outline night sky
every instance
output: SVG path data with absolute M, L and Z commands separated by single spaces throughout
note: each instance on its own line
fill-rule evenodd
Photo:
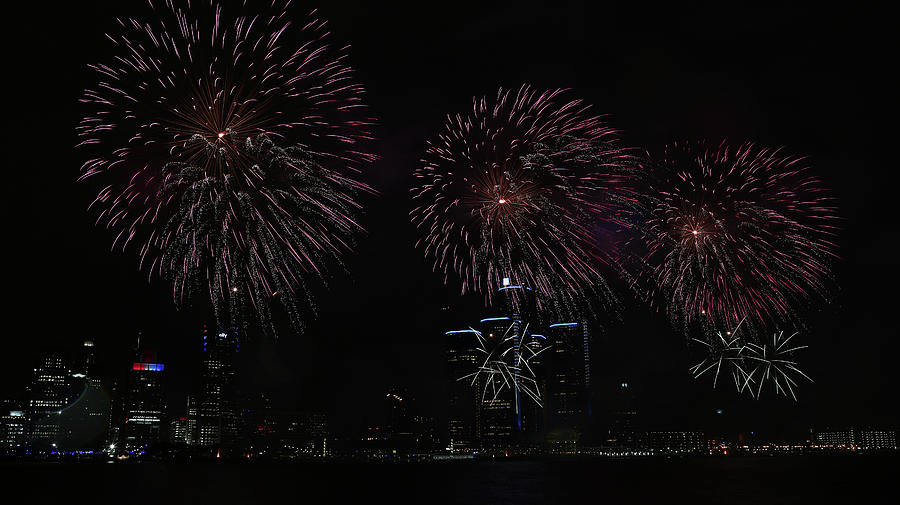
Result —
M 380 122 L 376 151 L 382 158 L 362 176 L 380 194 L 365 197 L 367 235 L 361 238 L 357 254 L 348 258 L 348 274 L 336 273 L 328 288 L 317 294 L 319 316 L 302 336 L 284 332 L 276 343 L 259 338 L 243 348 L 245 390 L 269 392 L 284 408 L 326 408 L 337 431 L 346 431 L 379 422 L 383 393 L 391 384 L 407 388 L 426 412 L 441 417 L 444 403 L 443 331 L 468 324 L 482 314 L 480 299 L 459 298 L 457 283 L 445 287 L 415 245 L 416 233 L 408 218 L 412 174 L 428 140 L 442 127 L 445 114 L 469 110 L 472 98 L 526 82 L 540 88 L 569 87 L 622 132 L 623 144 L 654 150 L 669 142 L 695 139 L 751 141 L 808 156 L 813 169 L 835 193 L 843 220 L 833 300 L 803 315 L 810 326 L 801 338 L 812 347 L 800 355 L 802 368 L 817 381 L 800 387 L 798 402 L 769 394 L 760 400 L 739 396 L 728 383 L 713 392 L 710 378 L 692 382 L 687 369 L 695 361 L 667 320 L 620 292 L 626 311 L 596 335 L 594 380 L 606 387 L 626 377 L 638 393 L 640 412 L 651 426 L 691 428 L 708 426 L 716 408 L 725 410 L 717 421 L 736 432 L 756 431 L 774 437 L 799 435 L 811 426 L 897 425 L 896 244 L 896 82 L 888 79 L 897 63 L 884 12 L 822 6 L 681 8 L 628 2 L 588 7 L 553 1 L 544 6 L 467 7 L 455 1 L 409 9 L 375 2 L 321 2 L 319 14 L 331 24 L 333 45 L 351 44 L 350 61 L 368 92 L 368 103 Z M 39 351 L 94 338 L 106 362 L 127 368 L 138 329 L 167 365 L 173 402 L 194 387 L 198 377 L 201 310 L 176 310 L 165 283 L 138 271 L 135 252 L 110 251 L 111 233 L 93 225 L 91 185 L 75 183 L 84 154 L 75 150 L 75 126 L 84 111 L 75 101 L 93 77 L 86 67 L 110 53 L 102 34 L 113 26 L 115 15 L 145 13 L 143 6 L 73 2 L 53 9 L 32 1 L 15 13 L 5 12 L 4 76 L 5 232 L 3 252 L 8 299 L 4 306 L 5 346 L 0 354 L 0 398 L 20 397 Z

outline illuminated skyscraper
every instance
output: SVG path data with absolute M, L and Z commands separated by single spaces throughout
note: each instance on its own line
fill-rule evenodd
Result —
M 237 404 L 235 379 L 237 355 L 240 348 L 238 329 L 210 333 L 204 324 L 202 338 L 203 346 L 202 381 L 198 413 L 198 442 L 200 446 L 215 448 L 220 455 L 222 450 L 231 451 L 236 444 L 241 433 L 240 419 Z
M 26 441 L 27 418 L 22 408 L 20 403 L 11 401 L 2 401 L 0 404 L 0 455 L 7 454 L 15 454 L 20 453 Z
M 165 410 L 164 387 L 164 364 L 158 363 L 155 351 L 140 351 L 136 351 L 136 358 L 132 365 L 129 378 L 129 386 L 125 416 L 125 423 L 126 447 L 130 450 L 135 451 L 142 450 L 159 443 Z
M 199 411 L 197 397 L 193 395 L 188 395 L 186 399 L 186 407 L 185 442 L 188 446 L 192 446 L 198 444 L 198 427 Z
M 29 438 L 32 444 L 36 449 L 50 451 L 58 443 L 60 435 L 59 416 L 62 410 L 68 403 L 72 396 L 71 385 L 69 380 L 71 372 L 68 360 L 61 353 L 52 352 L 43 356 L 40 360 L 37 367 L 33 369 L 33 377 L 31 382 L 28 409 L 28 415 L 30 423 Z
M 169 442 L 176 445 L 187 446 L 192 446 L 196 444 L 197 422 L 197 403 L 194 396 L 188 395 L 186 399 L 186 406 L 185 415 L 172 418 L 169 426 Z
M 451 375 L 450 432 L 452 446 L 465 445 L 473 434 L 479 446 L 493 450 L 505 449 L 538 439 L 544 423 L 541 406 L 521 389 L 524 385 L 542 395 L 542 379 L 536 376 L 537 384 L 511 383 L 497 374 L 481 373 L 461 381 L 457 379 L 478 372 L 490 354 L 492 360 L 501 360 L 513 369 L 520 366 L 522 353 L 539 352 L 545 347 L 545 336 L 535 333 L 529 319 L 534 317 L 534 295 L 531 289 L 504 278 L 503 286 L 499 287 L 494 301 L 497 307 L 495 315 L 483 318 L 475 325 L 467 329 L 452 330 L 445 333 L 448 343 L 448 369 Z M 535 359 L 537 369 L 521 369 L 521 375 L 531 376 L 532 372 L 540 373 L 540 359 Z
M 102 382 L 96 360 L 95 345 L 92 340 L 85 340 L 83 344 L 76 354 L 77 355 L 72 372 L 74 378 L 82 378 L 88 385 L 98 389 L 102 389 Z
M 477 391 L 479 398 L 480 442 L 481 446 L 490 449 L 505 449 L 517 444 L 522 426 L 521 408 L 522 397 L 515 387 L 506 387 L 500 393 L 495 395 L 491 386 L 485 387 L 483 377 Z M 496 316 L 481 319 L 478 328 L 488 348 L 498 345 L 502 339 L 513 338 L 513 346 L 517 346 L 521 337 L 520 328 L 524 326 L 520 321 L 508 316 Z M 509 355 L 507 359 L 512 363 L 516 359 L 516 355 Z M 483 361 L 486 357 L 482 354 L 478 358 Z

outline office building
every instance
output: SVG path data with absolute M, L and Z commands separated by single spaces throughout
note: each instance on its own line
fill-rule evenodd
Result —
M 104 389 L 96 361 L 94 342 L 86 339 L 81 346 L 74 351 L 69 385 L 72 396 L 66 408 L 62 410 L 59 416 L 60 433 L 58 447 L 65 450 L 98 450 L 103 447 L 109 426 L 110 400 Z
M 68 359 L 60 353 L 52 352 L 44 355 L 39 361 L 37 367 L 33 369 L 33 376 L 29 393 L 29 400 L 27 412 L 29 419 L 29 441 L 37 451 L 51 451 L 55 449 L 60 437 L 60 429 L 59 416 L 72 397 L 70 378 L 71 371 Z
M 203 447 L 214 448 L 218 454 L 237 450 L 242 429 L 240 413 L 238 407 L 235 381 L 237 356 L 240 349 L 240 341 L 238 327 L 228 331 L 211 332 L 204 324 L 202 335 L 203 353 L 201 387 L 198 409 L 198 444 Z
M 475 371 L 480 364 L 479 354 L 476 350 L 477 342 L 475 329 L 449 330 L 445 333 L 446 343 L 446 361 L 449 383 L 448 416 L 449 448 L 454 451 L 467 451 L 476 447 L 476 442 L 480 437 L 480 383 L 475 377 L 463 378 Z
M 546 359 L 548 372 L 547 385 L 547 399 L 548 437 L 551 443 L 569 445 L 581 443 L 587 438 L 592 416 L 591 396 L 590 343 L 587 325 L 583 322 L 561 322 L 548 325 L 547 334 L 550 348 Z
M 158 362 L 155 351 L 137 351 L 129 376 L 129 386 L 127 398 L 127 406 L 125 410 L 125 440 L 126 448 L 131 451 L 138 451 L 145 450 L 157 444 L 161 441 L 162 426 L 165 413 L 164 387 L 165 365 Z

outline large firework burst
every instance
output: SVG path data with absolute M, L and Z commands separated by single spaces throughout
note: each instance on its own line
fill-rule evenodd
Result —
M 794 321 L 792 315 L 815 295 L 824 295 L 830 276 L 829 264 L 835 256 L 835 207 L 820 181 L 811 174 L 803 159 L 784 155 L 777 149 L 760 148 L 750 144 L 732 147 L 724 143 L 717 148 L 698 143 L 670 146 L 662 160 L 650 163 L 634 208 L 629 245 L 635 273 L 635 285 L 655 304 L 686 325 L 695 320 L 708 327 L 733 327 L 746 316 L 751 328 Z
M 586 298 L 613 300 L 598 267 L 606 260 L 600 237 L 603 224 L 615 222 L 618 200 L 623 194 L 631 156 L 618 146 L 614 133 L 599 117 L 587 115 L 587 108 L 580 100 L 561 101 L 562 90 L 540 92 L 524 85 L 516 91 L 499 90 L 495 98 L 476 99 L 470 115 L 448 116 L 444 132 L 428 145 L 422 164 L 415 174 L 419 182 L 413 193 L 415 207 L 410 216 L 423 235 L 419 242 L 446 280 L 454 273 L 461 281 L 461 291 L 482 293 L 488 303 L 503 279 L 533 288 L 538 295 L 539 308 L 579 306 Z
M 85 91 L 82 100 L 91 109 L 77 127 L 81 146 L 92 151 L 80 178 L 103 180 L 93 206 L 99 210 L 98 222 L 115 231 L 114 248 L 137 244 L 143 269 L 172 278 L 175 301 L 181 303 L 197 284 L 206 285 L 222 325 L 225 305 L 252 320 L 268 320 L 270 302 L 277 299 L 288 310 L 295 324 L 300 325 L 298 294 L 306 302 L 307 282 L 322 277 L 323 258 L 335 257 L 348 249 L 357 230 L 355 195 L 369 188 L 351 178 L 371 158 L 359 144 L 370 139 L 371 120 L 364 116 L 361 86 L 354 82 L 351 69 L 344 63 L 345 51 L 327 45 L 325 23 L 310 16 L 295 26 L 286 1 L 235 5 L 212 1 L 180 4 L 170 0 L 150 3 L 152 12 L 146 21 L 134 18 L 118 19 L 118 31 L 108 34 L 115 55 L 107 62 L 90 66 L 99 81 Z
M 522 408 L 518 399 L 518 393 L 524 393 L 539 406 L 541 405 L 541 395 L 531 361 L 550 347 L 543 347 L 537 351 L 528 344 L 529 335 L 527 324 L 520 335 L 517 328 L 517 323 L 512 323 L 502 335 L 483 336 L 481 332 L 470 328 L 477 340 L 476 352 L 483 356 L 483 361 L 477 370 L 457 380 L 471 380 L 471 385 L 482 384 L 482 401 L 496 400 L 506 391 L 512 392 L 516 398 L 515 405 L 516 413 Z

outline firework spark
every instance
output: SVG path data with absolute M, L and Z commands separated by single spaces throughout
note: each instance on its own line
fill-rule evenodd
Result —
M 830 276 L 830 263 L 836 257 L 833 239 L 836 231 L 835 206 L 822 185 L 800 158 L 785 156 L 778 150 L 757 147 L 749 144 L 734 148 L 723 143 L 717 150 L 701 143 L 669 147 L 662 161 L 651 165 L 640 185 L 640 197 L 635 200 L 630 225 L 631 233 L 625 247 L 637 261 L 632 262 L 634 286 L 655 304 L 686 325 L 697 320 L 711 327 L 731 327 L 747 316 L 749 327 L 795 322 L 791 316 L 813 297 L 826 295 Z
M 587 115 L 587 107 L 580 100 L 560 101 L 562 90 L 540 92 L 524 85 L 517 91 L 499 91 L 494 99 L 476 99 L 470 115 L 448 116 L 444 132 L 428 145 L 424 159 L 415 174 L 419 182 L 412 195 L 416 206 L 410 216 L 422 234 L 418 244 L 434 262 L 433 269 L 443 273 L 446 282 L 452 273 L 461 280 L 461 293 L 474 292 L 483 294 L 489 306 L 494 289 L 506 278 L 536 290 L 539 305 L 575 306 L 587 299 L 614 300 L 598 268 L 605 260 L 598 229 L 616 221 L 616 209 L 630 175 L 630 155 L 618 146 L 615 134 L 599 117 Z
M 495 400 L 506 390 L 513 391 L 517 399 L 519 393 L 524 393 L 541 407 L 541 395 L 531 361 L 550 347 L 544 347 L 536 351 L 527 344 L 528 330 L 526 325 L 521 335 L 516 329 L 516 323 L 512 323 L 502 336 L 494 336 L 484 337 L 481 332 L 470 328 L 471 332 L 475 334 L 477 339 L 476 351 L 485 357 L 481 365 L 474 373 L 463 376 L 459 380 L 471 379 L 471 385 L 475 386 L 480 380 L 483 385 L 482 401 Z M 519 400 L 514 403 L 517 413 L 520 409 Z
M 225 307 L 266 319 L 273 299 L 286 308 L 296 326 L 300 324 L 298 297 L 309 302 L 306 282 L 323 277 L 324 259 L 337 257 L 351 247 L 353 234 L 358 232 L 356 195 L 369 188 L 351 177 L 373 158 L 360 144 L 371 139 L 372 120 L 364 116 L 363 90 L 344 61 L 346 51 L 328 46 L 326 24 L 310 14 L 304 23 L 294 25 L 288 3 L 275 0 L 268 5 L 249 4 L 150 2 L 152 12 L 146 21 L 134 18 L 119 19 L 117 32 L 107 34 L 115 53 L 109 62 L 90 65 L 98 80 L 80 99 L 90 110 L 77 127 L 81 148 L 91 151 L 79 178 L 103 182 L 91 207 L 99 211 L 98 221 L 114 232 L 113 248 L 136 244 L 142 268 L 172 279 L 174 300 L 180 305 L 198 283 L 206 285 L 221 325 Z

